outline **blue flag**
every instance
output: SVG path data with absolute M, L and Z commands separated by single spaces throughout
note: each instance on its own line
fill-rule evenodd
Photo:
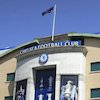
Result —
M 54 10 L 54 7 L 52 7 L 48 9 L 42 13 L 42 17 L 43 16 L 48 13 L 52 13 L 50 12 Z

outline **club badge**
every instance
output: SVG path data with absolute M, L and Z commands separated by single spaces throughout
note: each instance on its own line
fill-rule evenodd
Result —
M 39 63 L 44 64 L 48 61 L 48 55 L 46 54 L 41 54 L 39 58 Z

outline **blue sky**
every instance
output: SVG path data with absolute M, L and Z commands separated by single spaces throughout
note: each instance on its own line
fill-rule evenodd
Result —
M 16 46 L 20 45 L 27 42 L 31 41 L 36 38 L 46 37 L 47 36 L 51 36 L 52 30 L 52 25 L 53 13 L 47 14 L 44 16 L 41 15 L 42 12 L 51 7 L 54 5 L 54 0 L 0 0 L 0 48 Z M 100 0 L 56 0 L 57 8 L 55 32 L 55 35 L 60 34 L 71 32 L 76 32 L 81 33 L 85 32 L 86 33 L 96 33 L 100 32 Z

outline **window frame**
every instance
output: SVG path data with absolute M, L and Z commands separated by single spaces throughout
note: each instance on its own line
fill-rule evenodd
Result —
M 95 64 L 100 63 L 100 61 L 96 62 L 91 62 L 90 66 L 90 70 L 92 73 L 99 72 L 100 72 L 100 70 L 92 70 L 92 64 Z
M 99 97 L 94 97 L 96 96 L 92 97 L 92 92 L 93 94 L 92 90 L 96 90 L 95 91 L 99 89 L 100 91 L 100 88 L 91 88 L 90 91 L 90 96 L 91 100 L 95 100 L 96 98 L 96 100 L 100 99 L 100 94 Z
M 7 76 L 6 81 L 9 82 L 16 80 L 15 79 L 15 73 L 14 72 L 12 73 L 7 73 Z M 11 75 L 13 75 L 13 79 L 11 78 L 12 79 L 7 78 Z
M 5 100 L 7 99 L 10 100 L 12 99 L 13 100 L 13 96 L 5 96 L 4 99 Z

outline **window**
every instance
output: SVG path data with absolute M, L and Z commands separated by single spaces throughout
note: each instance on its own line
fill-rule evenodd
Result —
M 94 62 L 96 63 L 91 63 L 91 71 L 100 71 L 100 62 Z
M 91 89 L 91 98 L 100 98 L 100 88 L 95 88 L 97 89 Z
M 27 83 L 27 79 L 19 81 L 16 82 L 16 87 L 15 98 L 18 98 L 20 94 L 19 90 L 20 91 L 24 91 L 22 92 L 24 96 L 23 97 L 22 99 L 21 98 L 17 100 L 20 100 L 25 100 L 26 96 Z
M 13 100 L 13 96 L 7 96 L 6 95 L 5 100 Z
M 15 73 L 8 73 L 7 76 L 7 81 L 14 81 L 15 75 Z
M 71 41 L 81 41 L 81 45 L 84 45 L 84 38 L 80 37 L 71 37 Z
M 61 99 L 59 100 L 80 100 L 76 98 L 78 97 L 75 95 L 79 95 L 78 92 L 78 75 L 61 75 L 61 81 L 60 85 L 61 83 L 60 88 L 60 97 Z M 71 97 L 72 98 L 67 99 L 66 96 L 66 91 L 68 93 L 69 91 L 71 94 L 70 93 Z M 74 93 L 74 94 L 73 95 L 73 93 Z

